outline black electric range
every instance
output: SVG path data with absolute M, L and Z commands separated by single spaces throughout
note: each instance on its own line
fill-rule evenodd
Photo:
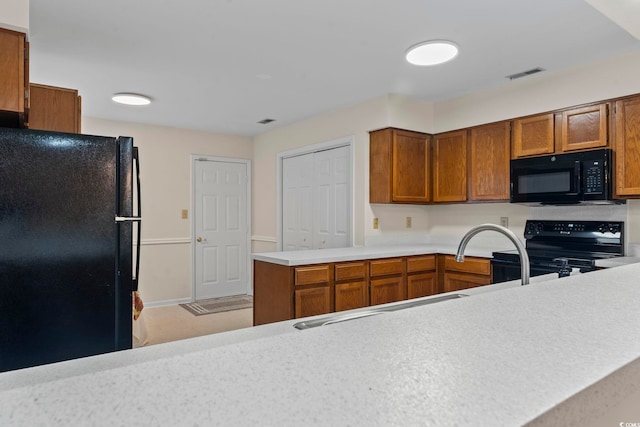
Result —
M 595 264 L 596 260 L 620 256 L 624 255 L 624 222 L 588 221 L 565 221 L 527 220 L 524 232 L 526 250 L 530 260 L 530 277 L 551 273 L 558 273 L 563 274 L 573 268 L 579 268 L 582 273 L 596 270 Z M 521 273 L 519 256 L 516 250 L 493 252 L 492 267 L 492 284 L 521 278 Z

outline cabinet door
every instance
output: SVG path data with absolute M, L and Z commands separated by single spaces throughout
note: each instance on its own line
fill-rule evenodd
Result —
M 393 134 L 392 155 L 393 159 L 392 166 L 392 200 L 395 202 L 406 202 L 425 203 L 430 201 L 430 184 L 429 180 L 430 172 L 430 158 L 427 135 L 423 134 L 399 130 L 393 130 Z
M 616 101 L 615 120 L 616 131 L 615 154 L 616 168 L 615 181 L 616 195 L 621 196 L 636 196 L 640 195 L 640 96 L 628 99 Z
M 438 134 L 434 138 L 434 163 L 433 167 L 434 173 L 434 191 L 433 202 L 442 202 L 467 201 L 467 130 Z
M 513 137 L 512 158 L 547 154 L 551 154 L 555 152 L 554 141 L 554 114 L 544 114 L 540 115 L 514 120 Z
M 368 289 L 365 281 L 356 281 L 358 282 L 342 283 L 335 283 L 335 311 L 341 311 L 364 307 L 368 306 Z
M 25 41 L 25 34 L 0 28 L 0 77 L 0 105 L 0 111 L 16 113 L 24 113 L 25 107 Z
M 332 311 L 331 306 L 331 296 L 330 289 L 327 285 L 326 286 L 318 287 L 303 289 L 296 289 L 295 294 L 295 316 L 298 318 L 316 315 L 329 313 Z
M 455 261 L 455 257 L 451 255 L 445 255 L 445 270 L 448 272 L 454 271 L 455 272 L 463 272 L 484 275 L 491 275 L 491 270 L 490 259 L 474 257 L 465 257 L 464 262 L 459 262 Z
M 398 301 L 406 299 L 406 290 L 402 276 L 397 276 L 395 277 L 391 277 L 379 279 L 374 279 L 370 280 L 370 305 L 374 305 Z
M 471 169 L 471 200 L 509 200 L 510 196 L 510 122 L 500 123 L 472 128 L 470 133 Z
M 35 84 L 30 84 L 30 97 L 29 128 L 34 129 L 73 133 L 80 133 L 80 99 L 77 90 Z
M 444 292 L 457 291 L 474 287 L 488 285 L 492 282 L 490 276 L 445 272 L 444 277 Z
M 437 276 L 435 271 L 433 272 L 407 275 L 407 295 L 408 299 L 432 295 L 437 294 Z
M 569 110 L 562 112 L 562 132 L 561 143 L 563 152 L 577 150 L 605 147 L 608 143 L 608 103 Z

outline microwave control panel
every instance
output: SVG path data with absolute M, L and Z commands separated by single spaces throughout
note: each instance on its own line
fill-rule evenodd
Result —
M 583 176 L 584 194 L 602 194 L 605 188 L 604 165 L 602 160 L 587 160 L 583 162 Z

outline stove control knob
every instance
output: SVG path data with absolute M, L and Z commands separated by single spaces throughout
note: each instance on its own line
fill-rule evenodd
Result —
M 606 224 L 602 224 L 598 226 L 598 232 L 602 233 L 606 233 L 608 230 L 608 228 Z

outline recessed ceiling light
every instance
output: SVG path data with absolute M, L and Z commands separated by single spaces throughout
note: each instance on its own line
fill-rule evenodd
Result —
M 458 52 L 458 47 L 453 43 L 449 41 L 439 40 L 435 40 L 431 41 L 423 42 L 409 48 L 406 54 L 406 60 L 413 65 L 424 66 L 429 66 L 441 64 L 451 60 L 457 56 Z
M 118 93 L 112 96 L 113 101 L 121 104 L 138 106 L 147 105 L 151 103 L 151 99 L 148 97 L 143 95 L 131 93 Z

